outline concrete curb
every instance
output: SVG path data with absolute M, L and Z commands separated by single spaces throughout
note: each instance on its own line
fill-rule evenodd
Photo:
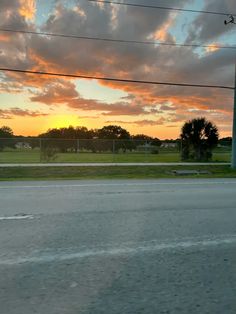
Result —
M 4 164 L 0 164 L 0 168 L 26 167 L 24 168 L 31 167 L 120 167 L 139 166 L 143 167 L 146 166 L 157 166 L 155 167 L 162 166 L 199 166 L 197 167 L 206 166 L 230 166 L 230 163 L 22 163 L 10 163 L 2 163 Z

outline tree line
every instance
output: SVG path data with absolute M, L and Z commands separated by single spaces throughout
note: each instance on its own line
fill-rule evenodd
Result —
M 101 152 L 112 151 L 113 153 L 122 150 L 123 152 L 135 150 L 140 145 L 148 145 L 153 148 L 152 153 L 158 153 L 158 149 L 161 145 L 163 141 L 156 137 L 152 137 L 144 134 L 131 135 L 128 131 L 120 126 L 114 125 L 109 125 L 98 129 L 89 129 L 81 126 L 75 127 L 71 126 L 62 128 L 53 128 L 44 133 L 40 134 L 36 137 L 31 137 L 26 140 L 32 148 L 38 147 L 39 139 L 43 139 L 41 146 L 42 151 L 49 152 L 74 152 L 78 150 L 78 144 L 80 150 L 96 152 Z M 176 142 L 179 146 L 182 160 L 187 160 L 206 161 L 211 159 L 213 149 L 219 144 L 230 147 L 232 144 L 232 138 L 228 137 L 219 139 L 219 132 L 217 126 L 205 118 L 198 118 L 185 122 L 181 129 L 181 133 L 179 138 L 175 140 L 164 140 L 164 142 Z M 10 139 L 15 141 L 0 140 L 0 150 L 3 150 L 5 146 L 15 148 L 17 140 L 22 136 L 15 136 L 11 128 L 4 126 L 0 128 L 0 138 Z M 80 144 L 76 139 L 81 139 Z M 114 139 L 116 143 L 114 144 Z
M 71 126 L 62 128 L 56 128 L 50 129 L 46 132 L 41 134 L 36 137 L 27 138 L 27 143 L 29 143 L 31 148 L 39 147 L 39 139 L 41 139 L 40 144 L 41 151 L 45 157 L 54 155 L 58 152 L 63 153 L 81 151 L 90 151 L 94 153 L 109 152 L 118 153 L 121 149 L 123 152 L 135 150 L 140 145 L 148 145 L 152 147 L 152 152 L 157 154 L 157 147 L 161 146 L 162 141 L 160 139 L 142 134 L 132 135 L 125 129 L 116 125 L 108 125 L 110 126 L 105 126 L 100 129 L 89 129 L 85 127 L 75 127 Z M 0 149 L 2 149 L 6 146 L 14 148 L 17 140 L 20 140 L 21 136 L 15 136 L 9 127 L 2 127 L 0 130 L 0 138 L 11 139 L 15 139 L 15 141 L 10 140 L 10 141 L 5 140 L 1 141 Z
M 61 139 L 93 139 L 126 140 L 131 140 L 131 139 L 135 140 L 152 141 L 157 145 L 157 143 L 161 144 L 161 140 L 155 137 L 148 136 L 143 134 L 132 135 L 125 129 L 119 126 L 115 125 L 108 125 L 110 126 L 105 126 L 100 129 L 89 129 L 86 127 L 81 126 L 75 127 L 72 126 L 59 128 L 54 128 L 50 129 L 46 132 L 38 135 L 36 138 Z M 4 126 L 0 128 L 0 138 L 20 138 L 23 136 L 19 136 L 14 135 L 13 131 L 9 126 Z
M 153 152 L 155 151 L 154 147 L 159 147 L 162 143 L 160 139 L 152 137 L 142 134 L 135 135 L 131 135 L 128 131 L 120 126 L 114 125 L 108 125 L 110 126 L 105 126 L 100 129 L 90 129 L 90 130 L 85 127 L 75 127 L 71 126 L 67 128 L 51 129 L 44 133 L 40 135 L 40 138 L 47 139 L 43 143 L 44 147 L 53 146 L 58 148 L 62 152 L 72 151 L 74 152 L 79 149 L 81 151 L 90 151 L 94 153 L 109 152 L 118 153 L 120 150 L 124 152 L 133 150 L 137 149 L 137 146 L 147 144 L 153 146 Z M 66 139 L 70 139 L 72 141 L 62 141 Z M 75 140 L 79 139 L 81 141 L 79 143 Z M 50 139 L 56 139 L 56 142 Z

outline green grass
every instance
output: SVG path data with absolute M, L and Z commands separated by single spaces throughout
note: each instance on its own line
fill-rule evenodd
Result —
M 212 173 L 211 174 L 197 175 L 185 176 L 191 178 L 236 178 L 236 170 L 232 170 L 229 166 L 217 165 L 215 166 L 203 166 L 199 167 L 189 166 L 166 166 L 160 167 L 148 166 L 142 167 L 138 166 L 118 167 L 120 166 L 106 167 L 46 167 L 20 167 L 0 168 L 0 180 L 35 180 L 70 179 L 146 179 L 169 178 L 176 178 L 174 177 L 186 178 L 181 176 L 176 176 L 171 173 L 174 170 L 206 170 Z
M 77 163 L 98 162 L 96 163 L 108 162 L 124 163 L 131 162 L 180 162 L 180 156 L 178 152 L 162 152 L 159 154 L 123 153 L 116 154 L 102 153 L 65 153 L 61 153 L 57 154 L 55 160 L 50 160 L 58 163 L 67 163 L 65 162 Z M 16 150 L 12 151 L 8 151 L 0 152 L 0 163 L 36 163 L 40 162 L 40 154 L 38 150 L 26 151 L 19 151 Z M 230 162 L 230 152 L 220 152 L 216 151 L 213 156 L 213 161 L 218 162 Z
M 38 151 L 19 151 L 15 150 L 17 151 L 4 152 L 0 152 L 0 163 L 29 163 L 40 162 L 40 155 Z

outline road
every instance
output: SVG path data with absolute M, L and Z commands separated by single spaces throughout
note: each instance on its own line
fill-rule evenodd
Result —
M 78 314 L 82 313 L 107 314 L 195 313 L 236 314 L 236 180 L 230 179 L 203 180 L 181 179 L 172 180 L 135 180 L 20 182 L 0 182 L 0 314 Z

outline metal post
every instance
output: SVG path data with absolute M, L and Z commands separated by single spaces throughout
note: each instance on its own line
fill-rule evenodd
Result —
M 112 160 L 113 158 L 113 162 L 115 162 L 115 140 L 113 140 L 112 144 L 113 142 L 113 147 L 112 152 L 113 156 Z
M 232 160 L 231 167 L 234 169 L 236 169 L 236 61 L 235 63 L 235 83 L 234 96 L 234 100 L 233 117 L 233 125 L 232 142 Z
M 42 162 L 42 140 L 43 139 L 39 138 L 39 147 L 40 153 L 39 151 L 40 157 L 40 162 Z
M 235 61 L 235 73 L 234 98 L 233 118 L 233 123 L 232 140 L 232 152 L 231 167 L 232 169 L 236 169 L 236 58 Z M 234 16 L 232 15 L 230 15 L 227 21 L 226 19 L 224 22 L 225 25 L 232 24 L 236 24 L 236 20 Z
M 146 139 L 145 144 L 145 162 L 148 162 L 147 157 L 147 155 L 148 143 Z

